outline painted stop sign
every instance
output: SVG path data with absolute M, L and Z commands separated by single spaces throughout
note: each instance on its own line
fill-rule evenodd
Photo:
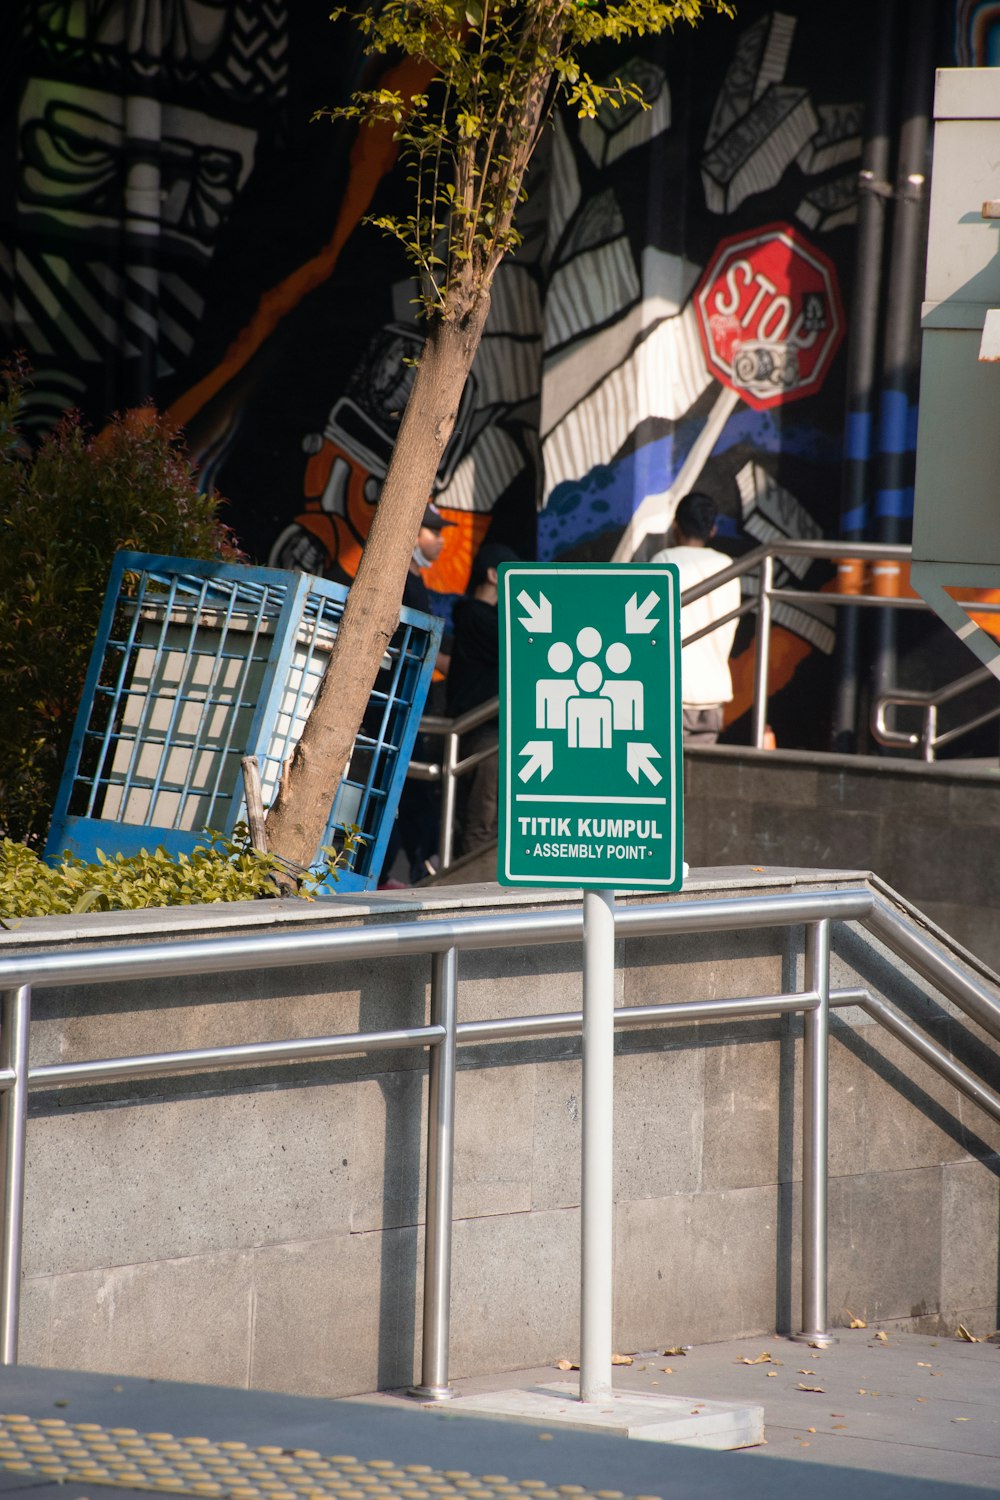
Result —
M 808 243 L 796 228 L 783 222 L 721 240 L 696 289 L 694 298 L 701 340 L 709 371 L 753 407 L 762 410 L 819 391 L 844 333 L 844 319 L 835 267 L 828 257 Z

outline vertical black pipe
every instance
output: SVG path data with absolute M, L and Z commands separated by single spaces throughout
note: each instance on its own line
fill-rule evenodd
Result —
M 933 50 L 936 31 L 936 0 L 910 0 L 906 15 L 906 48 L 902 89 L 902 112 L 888 284 L 888 305 L 883 356 L 879 430 L 879 481 L 875 499 L 874 536 L 880 542 L 897 543 L 906 539 L 912 522 L 914 456 L 911 417 L 918 368 L 919 308 L 923 283 L 926 235 L 926 197 L 931 107 L 934 81 Z M 897 686 L 897 612 L 887 608 L 878 612 L 872 676 L 873 696 Z M 899 564 L 884 564 L 882 574 L 876 570 L 875 592 L 892 596 L 899 593 Z
M 885 229 L 889 195 L 890 137 L 894 51 L 897 23 L 897 0 L 883 0 L 876 6 L 875 29 L 869 54 L 869 74 L 865 105 L 865 137 L 861 166 L 854 281 L 849 337 L 841 519 L 840 536 L 847 540 L 864 540 L 867 528 L 869 484 L 875 432 L 876 372 Z M 837 649 L 837 679 L 831 729 L 831 749 L 852 754 L 858 749 L 859 660 L 861 645 L 862 611 L 842 607 L 838 612 Z M 860 568 L 844 561 L 838 580 L 842 593 L 858 592 Z

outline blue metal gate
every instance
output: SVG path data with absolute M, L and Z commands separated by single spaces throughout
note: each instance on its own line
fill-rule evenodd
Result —
M 171 852 L 190 851 L 210 828 L 229 835 L 245 813 L 240 759 L 253 754 L 259 762 L 265 807 L 275 798 L 283 764 L 294 750 L 322 679 L 347 595 L 346 586 L 296 572 L 123 552 L 116 555 L 48 840 L 48 858 L 68 850 L 92 860 L 98 850 L 126 854 L 161 845 Z M 430 615 L 403 608 L 330 814 L 322 844 L 339 846 L 348 825 L 358 826 L 365 840 L 338 884 L 340 891 L 370 888 L 377 880 L 432 674 L 442 626 Z

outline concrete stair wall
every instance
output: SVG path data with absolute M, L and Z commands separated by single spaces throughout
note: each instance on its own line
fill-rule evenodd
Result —
M 21 1359 L 27 1363 L 335 1395 L 404 1384 L 415 1375 L 420 1322 L 427 1073 L 423 1053 L 403 1053 L 32 1094 L 29 1120 Z M 795 1329 L 798 1316 L 801 1024 L 791 1018 L 621 1032 L 616 1059 L 616 1344 L 622 1351 Z M 950 1334 L 958 1321 L 983 1334 L 996 1327 L 999 1129 L 858 1010 L 835 1013 L 831 1053 L 830 1315 Z M 578 1353 L 580 1040 L 570 1037 L 459 1049 L 451 1373 L 461 1375 L 531 1365 Z M 430 960 L 401 960 L 35 992 L 32 1063 L 419 1024 L 426 1018 Z M 506 891 L 487 885 L 390 896 L 41 919 L 0 935 L 0 954 L 242 931 L 575 905 L 564 893 Z M 803 984 L 803 930 L 791 928 L 620 941 L 617 981 L 619 1004 L 777 993 Z M 460 1019 L 578 1009 L 580 1000 L 578 944 L 461 954 Z M 834 985 L 864 985 L 926 1021 L 931 1033 L 998 1087 L 996 1054 L 954 1010 L 859 928 L 834 928 Z M 710 870 L 692 873 L 690 893 L 707 896 L 867 885 L 864 872 Z
M 692 866 L 851 868 L 872 870 L 973 952 L 1000 970 L 1000 767 L 956 761 L 928 765 L 908 760 L 784 751 L 764 753 L 738 747 L 720 746 L 685 749 L 685 856 Z M 496 878 L 496 845 L 477 852 L 422 888 Z

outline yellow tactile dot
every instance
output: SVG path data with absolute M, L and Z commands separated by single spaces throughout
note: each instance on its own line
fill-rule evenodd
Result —
M 67 1424 L 65 1420 L 57 1418 L 43 1418 L 38 1420 L 36 1424 L 39 1428 L 50 1429 L 66 1428 Z

